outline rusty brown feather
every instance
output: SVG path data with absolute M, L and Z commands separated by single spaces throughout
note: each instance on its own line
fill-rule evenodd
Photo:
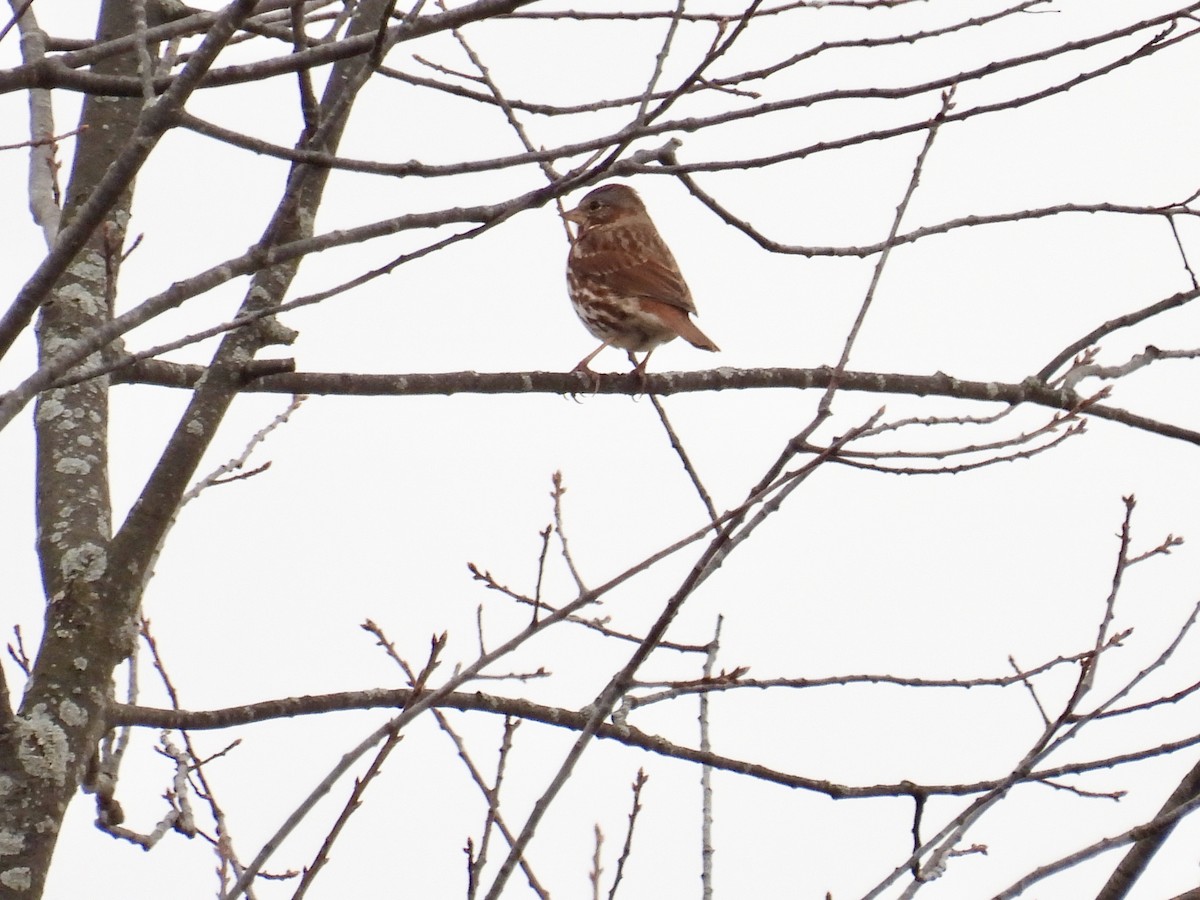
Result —
M 586 372 L 592 359 L 608 346 L 647 354 L 635 369 L 641 374 L 653 349 L 679 336 L 698 348 L 711 351 L 720 349 L 690 319 L 696 304 L 674 258 L 655 227 L 636 192 L 623 184 L 609 184 L 591 191 L 578 206 L 563 215 L 579 227 L 568 257 L 567 278 L 571 301 L 586 329 L 603 343 L 574 368 Z

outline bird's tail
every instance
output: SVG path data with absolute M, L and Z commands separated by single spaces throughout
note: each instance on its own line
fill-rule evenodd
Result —
M 691 319 L 687 311 L 678 307 L 665 303 L 655 302 L 655 311 L 662 320 L 678 335 L 697 348 L 714 352 L 719 351 L 719 347 L 699 329 Z
M 685 315 L 684 320 L 686 327 L 678 330 L 681 337 L 682 337 L 695 347 L 705 350 L 715 352 L 721 349 L 709 338 Z

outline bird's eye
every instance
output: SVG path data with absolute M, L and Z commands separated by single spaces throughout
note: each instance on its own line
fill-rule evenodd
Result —
M 592 211 L 596 211 L 602 208 L 603 204 L 601 200 L 593 200 L 588 203 L 588 209 Z

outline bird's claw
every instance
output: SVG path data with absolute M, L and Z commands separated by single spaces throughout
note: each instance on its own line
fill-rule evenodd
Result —
M 602 375 L 594 371 L 587 366 L 586 362 L 582 362 L 571 370 L 571 374 L 578 374 L 591 383 L 591 389 L 590 396 L 596 396 L 599 390 L 602 379 Z M 580 402 L 578 393 L 573 391 L 569 394 L 576 402 Z

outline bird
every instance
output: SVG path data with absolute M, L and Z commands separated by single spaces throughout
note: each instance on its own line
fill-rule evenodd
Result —
M 591 190 L 576 207 L 562 214 L 565 219 L 578 226 L 568 256 L 566 276 L 571 303 L 586 329 L 603 343 L 578 363 L 572 371 L 594 374 L 588 364 L 605 348 L 611 346 L 629 351 L 635 374 L 641 378 L 653 349 L 680 336 L 699 349 L 718 352 L 719 347 L 698 328 L 689 316 L 697 311 L 689 289 L 672 254 L 655 227 L 639 195 L 628 185 L 612 183 Z M 646 355 L 639 363 L 632 354 L 645 351 Z

